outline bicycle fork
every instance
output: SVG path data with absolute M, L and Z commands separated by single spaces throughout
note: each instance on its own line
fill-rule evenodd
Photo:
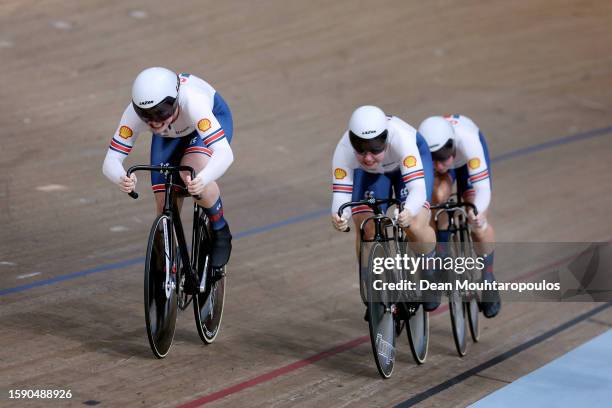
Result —
M 176 265 L 174 262 L 171 266 L 171 255 L 170 250 L 171 246 L 170 239 L 168 232 L 168 227 L 167 222 L 168 218 L 163 218 L 162 222 L 163 226 L 164 245 L 165 259 L 165 282 L 164 286 L 166 298 L 169 299 L 176 287 L 175 279 L 172 279 L 171 274 L 172 273 L 176 274 Z

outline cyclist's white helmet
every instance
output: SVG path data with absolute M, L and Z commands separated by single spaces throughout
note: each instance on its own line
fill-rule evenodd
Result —
M 375 154 L 382 152 L 385 149 L 388 131 L 387 126 L 388 121 L 384 112 L 376 106 L 366 105 L 358 108 L 354 111 L 349 121 L 349 135 L 350 141 L 354 149 L 359 153 L 371 152 Z
M 432 116 L 423 121 L 419 126 L 418 131 L 425 139 L 432 154 L 432 158 L 435 160 L 445 160 L 449 157 L 455 154 L 454 131 L 452 125 L 445 119 L 441 116 Z
M 176 73 L 165 68 L 159 67 L 152 67 L 144 70 L 137 76 L 133 84 L 132 91 L 132 102 L 134 109 L 140 118 L 146 122 L 162 122 L 171 116 L 178 105 L 178 93 L 180 85 L 179 79 Z

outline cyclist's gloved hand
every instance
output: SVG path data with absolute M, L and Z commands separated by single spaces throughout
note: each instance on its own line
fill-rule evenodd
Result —
M 137 181 L 136 175 L 135 174 L 131 174 L 129 178 L 125 175 L 121 176 L 119 184 L 118 184 L 121 191 L 125 193 L 129 193 L 133 191 L 134 191 Z
M 486 217 L 484 213 L 480 213 L 477 215 L 474 214 L 473 210 L 470 209 L 468 212 L 468 223 L 478 229 L 485 229 L 487 226 L 487 222 Z
M 186 179 L 186 185 L 188 192 L 192 195 L 200 195 L 203 193 L 205 186 L 203 182 L 201 177 L 197 176 L 192 180 L 190 175 L 187 175 Z
M 401 227 L 406 228 L 411 224 L 413 218 L 413 214 L 406 208 L 404 208 L 400 213 L 398 217 L 398 222 Z
M 348 226 L 348 220 L 342 217 L 340 217 L 336 214 L 332 214 L 332 223 L 337 230 L 341 232 L 345 232 L 347 230 Z

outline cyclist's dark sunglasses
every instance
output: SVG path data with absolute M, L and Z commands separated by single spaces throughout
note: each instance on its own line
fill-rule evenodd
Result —
M 368 152 L 375 154 L 379 154 L 383 152 L 386 147 L 386 142 L 388 133 L 386 129 L 379 135 L 374 138 L 370 139 L 364 139 L 354 134 L 353 132 L 349 131 L 349 138 L 352 146 L 355 151 L 359 154 L 364 154 Z
M 454 139 L 449 139 L 441 148 L 431 153 L 433 161 L 446 161 L 449 157 L 454 156 L 456 152 L 455 150 Z
M 173 114 L 175 110 L 178 105 L 178 98 L 179 97 L 175 98 L 168 96 L 158 104 L 150 108 L 145 109 L 137 106 L 133 101 L 133 107 L 137 114 L 143 121 L 148 122 L 163 122 L 169 118 Z

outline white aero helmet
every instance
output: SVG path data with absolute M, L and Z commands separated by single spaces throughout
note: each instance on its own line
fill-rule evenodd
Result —
M 379 107 L 367 105 L 358 108 L 354 111 L 349 121 L 349 138 L 352 146 L 357 153 L 362 154 L 369 152 L 376 154 L 381 153 L 386 147 L 386 142 L 388 133 L 387 126 L 388 120 L 384 112 Z
M 422 122 L 417 130 L 425 139 L 432 154 L 432 159 L 438 161 L 444 161 L 455 154 L 454 130 L 451 124 L 441 116 L 431 116 Z
M 146 69 L 139 74 L 134 81 L 132 89 L 132 104 L 136 112 L 141 119 L 146 122 L 162 122 L 169 118 L 174 112 L 178 104 L 178 94 L 180 83 L 177 74 L 170 70 L 160 67 L 153 67 Z

